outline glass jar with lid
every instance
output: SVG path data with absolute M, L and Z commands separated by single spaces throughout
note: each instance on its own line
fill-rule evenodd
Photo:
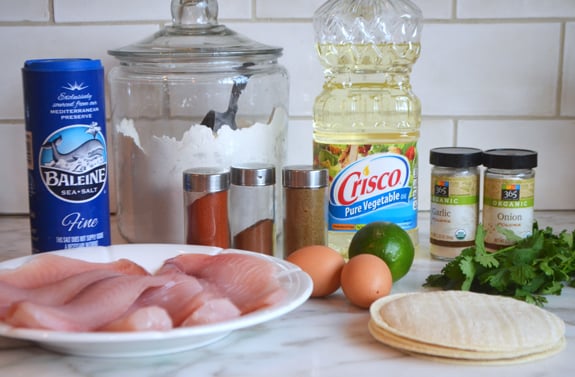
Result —
M 172 24 L 140 42 L 108 52 L 121 63 L 110 71 L 109 80 L 111 95 L 111 125 L 115 155 L 115 174 L 119 231 L 128 242 L 155 242 L 184 243 L 181 185 L 182 171 L 191 168 L 209 166 L 228 168 L 234 163 L 264 162 L 281 168 L 285 153 L 285 135 L 288 119 L 289 81 L 286 69 L 277 62 L 283 49 L 259 43 L 235 32 L 217 22 L 218 5 L 216 0 L 172 0 Z

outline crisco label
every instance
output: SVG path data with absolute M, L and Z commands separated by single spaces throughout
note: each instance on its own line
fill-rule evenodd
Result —
M 352 232 L 373 221 L 392 221 L 407 230 L 415 228 L 417 224 L 417 178 L 416 143 L 387 145 L 336 145 L 316 144 L 316 165 L 329 169 L 330 179 L 328 222 L 328 230 L 333 231 Z

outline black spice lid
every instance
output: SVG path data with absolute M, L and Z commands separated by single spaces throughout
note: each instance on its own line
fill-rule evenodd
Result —
M 430 163 L 437 166 L 457 168 L 474 167 L 478 166 L 482 164 L 482 150 L 476 148 L 458 147 L 442 147 L 438 148 L 435 148 L 430 151 Z
M 504 169 L 531 169 L 537 167 L 537 152 L 531 150 L 519 149 L 491 149 L 493 150 L 488 150 L 483 153 L 483 163 L 487 168 Z

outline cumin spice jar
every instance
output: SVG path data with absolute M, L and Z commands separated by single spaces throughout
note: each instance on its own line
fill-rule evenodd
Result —
M 230 229 L 228 217 L 228 192 L 230 184 L 230 173 L 228 169 L 206 167 L 185 170 L 183 174 L 185 213 L 184 223 L 186 235 L 186 244 L 213 246 L 224 248 L 230 248 Z
M 290 166 L 283 169 L 284 205 L 284 256 L 286 257 L 294 251 L 308 245 L 325 245 L 327 241 L 327 230 L 326 226 L 327 208 L 328 173 L 327 169 L 316 169 L 311 166 Z
M 241 165 L 231 166 L 230 204 L 230 224 L 233 244 L 234 248 L 262 253 L 273 257 L 275 246 L 275 167 L 271 164 L 245 163 Z

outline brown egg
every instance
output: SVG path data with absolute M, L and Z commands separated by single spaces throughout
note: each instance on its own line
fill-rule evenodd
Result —
M 326 246 L 316 245 L 312 245 L 301 248 L 288 255 L 286 260 L 298 266 L 310 276 L 313 282 L 313 289 L 311 297 L 321 297 L 329 295 L 335 292 L 340 286 L 340 282 L 341 272 L 345 263 L 344 258 L 336 251 Z
M 350 259 L 342 270 L 341 279 L 341 286 L 344 294 L 350 302 L 359 307 L 364 308 L 368 308 L 376 300 L 381 297 L 387 296 L 390 292 L 392 287 L 392 276 L 389 268 L 385 262 L 379 257 L 369 254 L 360 254 Z

